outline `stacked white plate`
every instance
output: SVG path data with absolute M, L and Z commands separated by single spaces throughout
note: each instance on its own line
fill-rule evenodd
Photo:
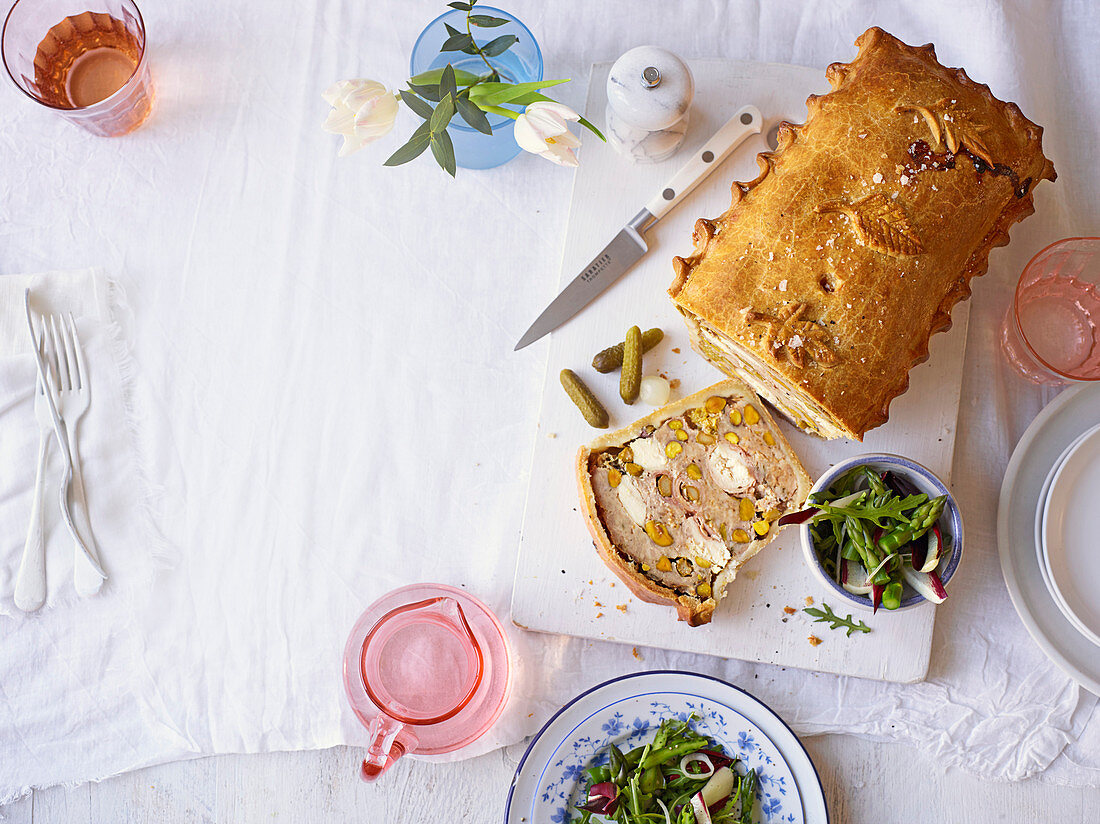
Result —
M 1060 456 L 1045 481 L 1036 520 L 1041 571 L 1050 594 L 1068 621 L 1089 640 L 1100 647 L 1100 426 L 1094 426 L 1076 439 Z
M 1060 394 L 1038 415 L 1021 438 L 1008 464 L 1001 490 L 998 515 L 998 545 L 1002 570 L 1013 605 L 1034 640 L 1051 660 L 1083 686 L 1100 696 L 1100 384 L 1071 387 Z

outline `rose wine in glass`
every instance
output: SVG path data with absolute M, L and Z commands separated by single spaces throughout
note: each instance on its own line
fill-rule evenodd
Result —
M 141 48 L 135 36 L 126 27 L 124 22 L 106 13 L 86 12 L 68 17 L 51 28 L 38 46 L 35 62 L 35 80 L 44 99 L 62 108 L 83 108 L 100 102 L 121 89 L 133 74 L 140 58 Z M 147 108 L 139 115 L 143 119 L 148 112 Z
M 28 96 L 96 134 L 112 136 L 124 135 L 140 126 L 151 112 L 153 96 L 145 55 L 145 32 L 139 9 L 129 0 L 17 0 L 5 21 L 2 39 L 3 61 L 12 79 Z

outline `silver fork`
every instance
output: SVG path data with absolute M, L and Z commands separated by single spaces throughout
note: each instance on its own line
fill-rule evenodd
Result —
M 23 611 L 32 612 L 40 608 L 46 600 L 44 521 L 43 499 L 45 491 L 45 472 L 49 445 L 53 437 L 53 425 L 48 403 L 45 397 L 45 388 L 41 380 L 36 380 L 34 407 L 35 418 L 40 432 L 31 515 L 23 553 L 17 575 L 14 596 L 15 605 Z M 37 348 L 40 355 L 44 355 L 45 326 L 37 337 Z
M 58 411 L 65 424 L 72 470 L 72 514 L 77 530 L 83 540 L 84 548 L 74 542 L 74 584 L 78 593 L 84 596 L 92 595 L 99 591 L 104 580 L 88 556 L 98 562 L 99 556 L 90 522 L 77 440 L 77 424 L 90 405 L 91 388 L 74 320 L 70 312 L 68 318 L 55 314 L 49 317 L 49 340 L 56 357 L 59 392 L 57 393 Z
M 52 352 L 39 349 L 40 342 L 45 341 L 44 349 L 49 347 L 49 341 L 43 329 L 41 336 L 35 326 L 33 312 L 31 308 L 31 290 L 27 287 L 24 291 L 24 306 L 28 329 L 34 344 L 34 352 L 38 377 L 45 387 L 44 397 L 49 409 L 52 423 L 62 454 L 62 478 L 59 488 L 59 504 L 66 526 L 77 545 L 88 557 L 88 561 L 102 578 L 106 578 L 106 573 L 102 571 L 97 559 L 93 557 L 87 549 L 73 521 L 70 502 L 72 471 L 72 462 L 69 450 L 67 433 L 57 408 L 57 397 L 60 388 L 56 383 L 56 374 L 47 363 L 46 354 L 53 358 L 56 367 L 56 347 Z

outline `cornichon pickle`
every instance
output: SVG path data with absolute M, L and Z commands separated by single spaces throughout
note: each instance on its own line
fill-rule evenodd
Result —
M 560 375 L 560 382 L 570 398 L 576 405 L 588 423 L 595 428 L 607 428 L 609 424 L 609 419 L 607 411 L 580 378 L 571 369 L 562 369 Z
M 592 365 L 599 373 L 608 373 L 620 368 L 623 362 L 624 344 L 618 343 L 599 352 L 593 359 Z M 641 348 L 643 353 L 647 352 L 659 343 L 663 338 L 663 331 L 658 328 L 653 328 L 642 333 L 642 343 Z
M 639 395 L 642 369 L 642 335 L 638 326 L 632 326 L 625 335 L 622 368 L 620 378 L 620 396 L 626 404 L 631 405 L 636 401 Z

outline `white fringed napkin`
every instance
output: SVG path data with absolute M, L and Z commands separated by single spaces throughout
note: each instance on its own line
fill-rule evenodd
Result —
M 74 782 L 140 765 L 172 751 L 144 710 L 151 683 L 142 663 L 136 615 L 167 552 L 152 525 L 153 487 L 144 479 L 129 398 L 132 368 L 125 322 L 128 311 L 120 288 L 97 270 L 0 276 L 0 638 L 4 638 L 0 681 L 0 803 L 37 783 Z M 78 428 L 91 524 L 109 578 L 98 595 L 83 599 L 73 589 L 73 543 L 62 522 L 56 498 L 60 472 L 56 441 L 51 447 L 46 500 L 47 604 L 36 613 L 23 613 L 14 606 L 13 591 L 30 513 L 38 436 L 33 409 L 34 364 L 24 313 L 24 288 L 32 289 L 32 306 L 36 312 L 72 312 L 79 328 L 92 389 L 91 405 Z
M 130 361 L 120 317 L 126 310 L 119 288 L 96 270 L 6 277 L 0 279 L 0 464 L 5 470 L 0 475 L 0 614 L 24 617 L 13 603 L 13 591 L 30 515 L 39 430 L 35 420 L 33 394 L 36 373 L 24 311 L 24 288 L 31 287 L 34 312 L 72 313 L 77 322 L 91 386 L 91 405 L 79 423 L 78 437 L 92 527 L 109 579 L 98 597 L 116 597 L 150 582 L 159 545 L 145 530 L 144 508 L 149 504 L 149 492 L 136 464 L 135 441 L 127 395 Z M 81 601 L 73 588 L 73 541 L 64 524 L 56 501 L 62 466 L 55 439 L 50 443 L 44 503 L 47 569 L 47 610 Z

